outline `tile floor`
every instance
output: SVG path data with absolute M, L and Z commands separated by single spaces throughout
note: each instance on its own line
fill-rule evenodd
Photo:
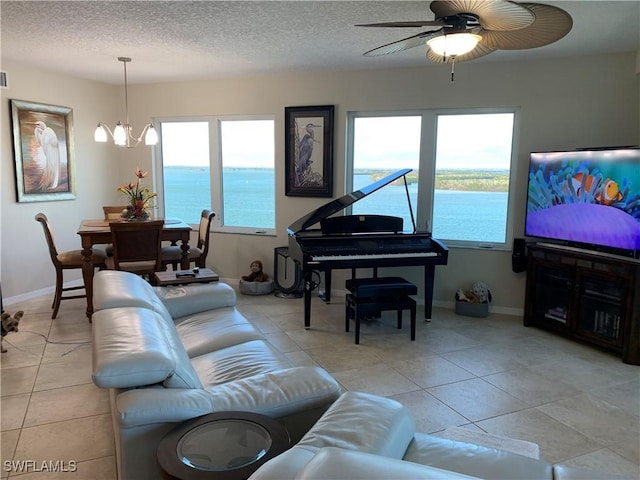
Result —
M 408 324 L 401 330 L 394 329 L 395 313 L 386 311 L 382 319 L 362 326 L 360 346 L 354 344 L 353 331 L 344 333 L 344 299 L 337 299 L 330 305 L 313 298 L 311 331 L 302 327 L 303 304 L 301 299 L 282 299 L 272 296 L 250 297 L 239 295 L 238 307 L 278 349 L 299 365 L 320 365 L 330 372 L 345 389 L 364 391 L 396 399 L 413 411 L 419 431 L 436 434 L 451 425 L 539 443 L 542 459 L 621 474 L 632 478 L 640 478 L 640 367 L 623 364 L 619 358 L 539 330 L 522 326 L 521 318 L 492 314 L 485 319 L 457 316 L 450 310 L 435 308 L 432 323 L 418 322 L 416 342 L 409 341 Z M 1 412 L 2 478 L 55 479 L 72 477 L 69 473 L 34 472 L 33 464 L 40 470 L 77 470 L 74 479 L 115 479 L 114 450 L 107 392 L 91 384 L 90 326 L 84 315 L 84 300 L 64 301 L 57 320 L 50 320 L 50 296 L 4 307 L 9 311 L 26 310 L 20 332 L 8 335 L 5 344 L 9 351 L 1 356 Z M 28 471 L 8 472 L 6 468 L 29 459 Z

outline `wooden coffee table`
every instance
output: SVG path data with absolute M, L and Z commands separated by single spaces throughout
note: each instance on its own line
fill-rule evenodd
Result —
M 196 283 L 206 283 L 219 280 L 219 275 L 210 269 L 206 268 L 201 268 L 197 273 L 192 270 L 187 270 L 169 271 L 155 272 L 156 285 L 163 286 Z

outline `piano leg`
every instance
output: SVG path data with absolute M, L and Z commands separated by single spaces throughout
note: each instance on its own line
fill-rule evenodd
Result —
M 311 299 L 311 294 L 313 290 L 312 271 L 304 272 L 304 326 L 306 330 L 310 329 L 310 321 Z
M 325 296 L 324 300 L 326 304 L 331 302 L 331 293 L 332 275 L 332 271 L 333 270 L 329 269 L 324 272 L 325 286 Z
M 434 265 L 425 265 L 424 270 L 424 299 L 425 321 L 430 323 L 432 315 L 433 287 L 434 289 L 434 277 L 435 269 Z

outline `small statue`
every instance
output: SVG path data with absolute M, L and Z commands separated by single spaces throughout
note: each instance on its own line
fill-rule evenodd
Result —
M 263 263 L 259 260 L 254 260 L 250 266 L 251 274 L 244 276 L 242 276 L 241 279 L 247 282 L 266 282 L 270 280 L 269 275 L 263 272 Z

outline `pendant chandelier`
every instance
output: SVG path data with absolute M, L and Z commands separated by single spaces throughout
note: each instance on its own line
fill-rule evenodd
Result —
M 132 132 L 132 127 L 129 122 L 128 105 L 128 96 L 127 73 L 126 64 L 131 62 L 131 58 L 125 57 L 118 57 L 119 61 L 123 62 L 124 70 L 125 102 L 125 116 L 126 122 L 123 126 L 122 121 L 118 121 L 112 132 L 108 126 L 101 122 L 99 122 L 94 133 L 94 141 L 103 143 L 107 142 L 107 131 L 116 145 L 131 148 L 136 147 L 144 139 L 145 145 L 156 145 L 158 141 L 158 135 L 152 123 L 145 124 L 140 136 L 135 137 Z

